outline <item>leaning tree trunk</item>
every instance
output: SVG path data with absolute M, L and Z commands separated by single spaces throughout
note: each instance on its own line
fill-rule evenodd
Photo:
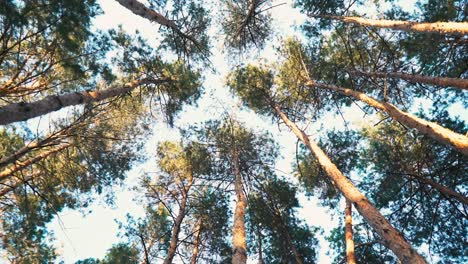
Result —
M 200 241 L 201 231 L 203 227 L 202 219 L 200 218 L 198 221 L 195 232 L 195 238 L 194 238 L 192 254 L 191 260 L 191 264 L 196 264 L 199 253 L 200 247 Z
M 6 179 L 10 177 L 15 173 L 32 165 L 46 158 L 67 148 L 71 146 L 71 144 L 64 144 L 56 148 L 46 151 L 43 152 L 32 158 L 28 159 L 24 161 L 17 161 L 16 163 L 0 172 L 0 182 L 2 182 Z
M 190 175 L 189 181 L 186 187 L 184 189 L 182 186 L 182 199 L 180 203 L 178 214 L 175 220 L 172 232 L 168 253 L 163 263 L 166 264 L 172 264 L 174 256 L 175 256 L 179 240 L 178 238 L 183 220 L 186 214 L 186 208 L 188 196 L 188 194 L 193 183 L 194 178 Z
M 350 264 L 356 264 L 355 253 L 355 249 L 353 235 L 352 213 L 352 203 L 348 200 L 346 200 L 345 215 L 345 233 L 346 249 L 346 253 L 347 263 Z
M 360 17 L 335 16 L 333 15 L 310 15 L 310 17 L 336 20 L 347 23 L 352 23 L 370 27 L 385 28 L 410 32 L 430 33 L 447 34 L 451 34 L 464 35 L 468 34 L 468 22 L 436 22 L 432 23 L 420 22 L 409 21 L 389 20 L 382 20 L 368 19 Z
M 468 90 L 468 79 L 464 79 L 443 77 L 435 77 L 415 74 L 411 74 L 396 72 L 369 72 L 355 71 L 356 74 L 372 78 L 393 78 L 405 80 L 414 83 L 421 83 L 439 86 L 444 87 L 451 87 L 463 89 Z
M 136 0 L 115 0 L 120 4 L 135 14 L 142 17 L 147 19 L 152 22 L 154 22 L 167 27 L 171 29 L 179 35 L 184 38 L 189 40 L 198 46 L 200 46 L 197 40 L 190 36 L 182 32 L 176 24 L 171 20 L 159 13 L 154 10 L 147 7 L 143 4 Z
M 278 105 L 274 104 L 272 106 L 278 115 L 293 132 L 308 148 L 318 161 L 320 165 L 347 200 L 353 203 L 356 208 L 366 221 L 382 239 L 385 246 L 392 250 L 401 261 L 406 264 L 417 264 L 426 263 L 423 257 L 416 252 L 399 231 L 396 230 L 388 221 L 372 204 L 363 193 L 358 190 L 350 180 L 346 178 L 336 166 L 316 143 L 310 138 L 294 123 L 283 113 Z
M 77 92 L 69 93 L 62 95 L 56 95 L 45 97 L 44 99 L 30 103 L 15 103 L 0 107 L 0 125 L 3 125 L 19 121 L 23 121 L 59 110 L 65 107 L 89 103 L 103 100 L 125 94 L 131 91 L 140 85 L 152 83 L 155 84 L 160 84 L 169 80 L 160 80 L 142 79 L 142 80 L 130 82 L 120 87 L 105 89 L 107 90 L 100 90 Z
M 242 178 L 239 166 L 239 158 L 237 149 L 234 145 L 233 156 L 233 162 L 235 182 L 235 190 L 237 199 L 234 217 L 233 238 L 233 251 L 232 264 L 245 264 L 247 261 L 246 232 L 245 223 L 245 211 L 247 206 L 247 202 L 246 197 L 244 193 L 243 188 Z
M 363 93 L 354 90 L 326 84 L 317 83 L 310 81 L 305 85 L 335 91 L 345 95 L 353 97 L 375 108 L 383 111 L 389 114 L 394 119 L 403 124 L 415 129 L 424 134 L 444 144 L 449 145 L 456 149 L 458 151 L 468 156 L 468 137 L 441 126 L 433 122 L 428 121 L 401 110 L 394 105 L 386 102 L 382 102 Z

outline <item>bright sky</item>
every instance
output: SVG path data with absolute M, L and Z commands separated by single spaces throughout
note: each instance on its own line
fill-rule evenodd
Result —
M 56 243 L 60 256 L 59 261 L 63 260 L 66 264 L 90 257 L 101 259 L 112 245 L 119 242 L 117 220 L 124 221 L 125 215 L 129 213 L 134 216 L 139 216 L 143 214 L 143 209 L 140 203 L 135 200 L 136 194 L 130 189 L 138 184 L 138 178 L 146 171 L 154 171 L 154 159 L 150 158 L 148 163 L 136 167 L 130 172 L 123 186 L 115 188 L 116 194 L 115 207 L 111 208 L 98 200 L 85 210 L 92 212 L 83 216 L 82 212 L 74 210 L 64 210 L 50 225 L 50 229 L 54 232 L 57 239 Z M 225 56 L 220 53 L 222 46 L 221 40 L 215 39 L 213 43 L 213 62 L 218 72 L 214 74 L 207 74 L 205 84 L 205 93 L 196 107 L 186 107 L 175 126 L 180 127 L 218 117 L 225 109 L 230 110 L 249 127 L 270 130 L 281 146 L 283 157 L 277 164 L 277 170 L 287 174 L 291 172 L 295 151 L 296 137 L 283 127 L 280 132 L 276 125 L 271 125 L 269 120 L 265 120 L 249 111 L 240 109 L 240 102 L 231 95 L 223 84 L 228 70 Z M 100 29 L 109 29 L 121 24 L 128 33 L 137 30 L 152 43 L 156 44 L 158 25 L 152 24 L 146 20 L 135 15 L 112 0 L 99 0 L 104 14 L 96 19 L 95 26 Z M 298 215 L 310 225 L 322 227 L 325 231 L 324 235 L 317 235 L 321 244 L 319 263 L 330 263 L 331 259 L 326 254 L 328 246 L 324 238 L 336 223 L 325 209 L 317 206 L 315 200 L 309 201 L 301 194 L 301 207 Z M 273 28 L 284 37 L 298 34 L 293 31 L 294 25 L 300 25 L 305 18 L 292 8 L 291 0 L 273 2 L 272 4 L 287 3 L 271 10 L 275 19 Z M 147 152 L 151 155 L 155 153 L 157 142 L 163 140 L 178 140 L 178 131 L 167 127 L 160 121 L 154 128 L 154 135 L 146 145 Z M 362 113 L 356 107 L 345 111 L 345 117 L 353 125 L 359 125 L 362 121 Z M 322 119 L 326 128 L 332 127 L 343 128 L 343 121 L 329 115 Z M 273 59 L 273 52 L 271 46 L 259 55 L 267 59 Z M 320 123 L 309 127 L 310 134 L 317 133 Z M 406 1 L 406 5 L 415 1 Z M 368 13 L 373 13 L 371 8 Z M 212 35 L 217 35 L 213 30 Z

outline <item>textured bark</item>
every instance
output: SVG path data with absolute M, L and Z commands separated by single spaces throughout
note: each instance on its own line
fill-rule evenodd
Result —
M 43 152 L 34 157 L 27 160 L 23 161 L 22 162 L 18 161 L 13 165 L 7 168 L 0 172 L 0 182 L 10 177 L 15 173 L 48 157 L 53 154 L 57 153 L 71 146 L 71 144 L 64 144 L 56 148 L 46 151 Z
M 172 264 L 174 256 L 175 256 L 179 240 L 178 241 L 178 237 L 180 232 L 182 222 L 186 214 L 186 209 L 188 194 L 193 183 L 193 177 L 189 177 L 189 181 L 185 187 L 185 189 L 182 185 L 183 191 L 182 198 L 180 202 L 179 210 L 175 220 L 172 232 L 169 249 L 168 248 L 168 253 L 163 263 L 166 264 Z
M 374 72 L 366 73 L 368 72 L 355 71 L 356 74 L 368 77 L 375 78 L 393 78 L 405 80 L 414 83 L 421 83 L 439 86 L 444 87 L 451 87 L 463 89 L 468 90 L 468 79 L 464 79 L 443 77 L 436 77 L 414 74 L 409 74 L 397 72 Z
M 310 15 L 310 17 L 316 18 L 320 18 L 336 20 L 341 21 L 347 23 L 351 23 L 358 24 L 363 26 L 367 26 L 381 28 L 386 28 L 410 32 L 431 33 L 464 35 L 468 34 L 468 22 L 439 22 L 429 23 L 409 21 L 387 20 L 380 20 L 368 19 L 360 17 L 332 16 L 334 15 Z
M 350 180 L 346 178 L 336 166 L 316 143 L 310 138 L 294 123 L 283 113 L 278 105 L 271 105 L 277 114 L 292 131 L 307 147 L 315 157 L 322 168 L 327 174 L 347 200 L 353 203 L 356 208 L 366 221 L 382 239 L 384 245 L 394 252 L 397 257 L 405 264 L 417 264 L 426 263 L 423 257 L 416 252 L 406 240 L 371 203 L 364 194 L 359 191 Z
M 347 263 L 350 264 L 356 264 L 355 253 L 355 249 L 353 235 L 352 214 L 352 203 L 348 200 L 346 200 L 345 217 L 345 233 L 346 249 L 346 253 Z
M 57 95 L 45 97 L 44 99 L 30 103 L 15 103 L 0 107 L 0 125 L 3 125 L 19 121 L 23 121 L 62 109 L 64 107 L 89 103 L 99 101 L 128 93 L 140 85 L 151 83 L 158 84 L 168 81 L 169 80 L 159 80 L 144 79 L 136 81 L 130 82 L 120 87 L 111 88 L 103 90 L 99 90 L 79 92 L 69 93 L 62 95 Z
M 192 251 L 191 264 L 196 264 L 199 253 L 200 241 L 200 237 L 201 231 L 203 227 L 202 219 L 200 218 L 198 221 L 195 232 L 194 246 Z
M 315 87 L 335 91 L 345 95 L 353 97 L 375 108 L 383 111 L 389 114 L 392 118 L 409 127 L 416 129 L 421 133 L 426 135 L 444 144 L 451 146 L 468 157 L 468 137 L 441 126 L 436 123 L 427 121 L 423 119 L 399 109 L 394 105 L 386 102 L 382 102 L 363 93 L 353 90 L 332 85 L 322 84 L 310 81 L 306 84 L 311 87 Z
M 234 171 L 235 183 L 235 190 L 237 199 L 234 217 L 233 236 L 233 251 L 232 264 L 245 264 L 247 261 L 246 234 L 245 223 L 245 211 L 247 206 L 247 202 L 246 197 L 244 193 L 243 188 L 242 178 L 239 166 L 239 158 L 237 149 L 234 145 L 233 156 L 232 154 Z

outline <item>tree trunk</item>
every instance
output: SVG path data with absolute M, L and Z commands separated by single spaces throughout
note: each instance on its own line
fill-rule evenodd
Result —
M 64 144 L 56 148 L 46 151 L 45 151 L 34 157 L 27 160 L 21 162 L 19 161 L 15 163 L 15 164 L 4 170 L 0 172 L 0 182 L 1 182 L 10 177 L 15 173 L 46 158 L 53 154 L 57 153 L 71 146 L 71 144 Z
M 366 73 L 368 72 L 355 71 L 356 74 L 368 77 L 375 78 L 393 78 L 405 80 L 414 83 L 421 83 L 439 86 L 444 87 L 451 87 L 463 89 L 468 90 L 468 80 L 466 79 L 453 78 L 443 77 L 436 77 L 414 74 L 409 74 L 397 72 L 374 72 Z
M 242 176 L 241 175 L 239 165 L 239 159 L 237 149 L 234 145 L 233 156 L 233 162 L 235 181 L 235 190 L 237 199 L 234 217 L 233 238 L 233 251 L 232 264 L 245 264 L 247 261 L 246 234 L 245 225 L 245 212 L 247 204 L 246 197 L 243 190 Z
M 454 132 L 435 123 L 427 121 L 416 116 L 398 109 L 395 105 L 385 102 L 379 101 L 361 92 L 332 85 L 322 84 L 309 81 L 306 85 L 319 88 L 326 89 L 338 92 L 344 95 L 350 96 L 364 102 L 373 107 L 388 113 L 392 118 L 409 127 L 416 129 L 420 132 L 444 144 L 449 145 L 456 149 L 458 151 L 468 156 L 468 137 L 458 133 Z
M 308 148 L 318 161 L 322 168 L 327 174 L 347 200 L 353 203 L 358 211 L 366 221 L 376 232 L 383 240 L 384 245 L 393 251 L 398 258 L 405 264 L 415 264 L 426 263 L 423 257 L 417 253 L 405 239 L 369 201 L 364 194 L 359 191 L 349 179 L 347 179 L 331 161 L 327 155 L 321 150 L 319 146 L 292 122 L 288 118 L 280 109 L 278 105 L 274 104 L 272 106 L 278 115 L 293 132 Z
M 0 107 L 0 125 L 3 125 L 19 121 L 23 121 L 62 109 L 64 107 L 89 103 L 99 101 L 128 93 L 140 85 L 152 83 L 159 84 L 169 80 L 160 80 L 142 79 L 142 80 L 130 82 L 121 87 L 111 88 L 104 90 L 99 90 L 69 93 L 62 95 L 56 95 L 45 97 L 44 99 L 30 103 L 15 103 Z
M 380 20 L 368 19 L 360 17 L 332 16 L 334 15 L 310 15 L 310 17 L 316 18 L 320 18 L 336 20 L 347 23 L 360 24 L 358 25 L 380 28 L 386 28 L 410 32 L 430 33 L 447 34 L 451 34 L 464 35 L 468 34 L 468 22 L 438 22 L 430 23 L 409 21 L 387 20 Z
M 167 27 L 173 30 L 179 35 L 193 42 L 196 46 L 201 47 L 197 40 L 190 36 L 182 32 L 176 24 L 171 20 L 159 13 L 154 10 L 147 7 L 143 4 L 136 0 L 115 0 L 120 4 L 135 14 L 142 17 L 147 19 L 152 22 L 154 22 Z
M 194 245 L 192 252 L 191 264 L 196 264 L 197 262 L 198 254 L 199 256 L 200 238 L 201 230 L 203 226 L 202 220 L 201 217 L 198 221 L 196 228 L 195 234 Z
M 186 207 L 188 195 L 190 189 L 193 183 L 193 177 L 190 177 L 189 181 L 186 187 L 182 189 L 184 193 L 182 195 L 182 199 L 180 203 L 178 214 L 175 220 L 172 232 L 170 244 L 168 251 L 168 253 L 163 263 L 166 264 L 172 264 L 174 256 L 175 256 L 179 240 L 178 241 L 178 236 L 180 232 L 182 222 L 186 214 Z
M 352 214 L 352 203 L 348 200 L 346 200 L 345 217 L 345 233 L 346 249 L 346 253 L 347 263 L 350 264 L 356 264 L 355 253 L 355 249 L 353 235 Z

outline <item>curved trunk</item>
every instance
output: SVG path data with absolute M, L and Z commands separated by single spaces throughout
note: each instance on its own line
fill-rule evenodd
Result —
M 352 203 L 348 200 L 346 200 L 345 217 L 345 233 L 346 249 L 346 253 L 347 263 L 350 264 L 356 264 L 355 253 L 355 249 L 353 237 L 352 215 Z
M 243 189 L 242 177 L 240 172 L 238 154 L 237 150 L 234 146 L 233 155 L 233 162 L 235 182 L 235 190 L 237 199 L 234 217 L 233 236 L 233 251 L 232 264 L 245 264 L 247 261 L 246 233 L 245 224 L 245 212 L 247 205 L 247 201 Z
M 315 157 L 323 169 L 334 183 L 347 200 L 353 203 L 358 211 L 368 223 L 382 239 L 385 246 L 392 250 L 401 261 L 406 264 L 419 264 L 426 263 L 423 257 L 416 252 L 413 248 L 405 239 L 371 203 L 364 194 L 359 191 L 350 180 L 346 178 L 336 166 L 315 142 L 310 138 L 291 121 L 288 118 L 280 109 L 279 105 L 272 105 L 275 111 L 278 115 L 292 131 L 307 147 Z
M 10 177 L 16 172 L 17 172 L 46 158 L 53 154 L 57 153 L 71 146 L 71 144 L 65 144 L 63 145 L 58 147 L 47 151 L 45 151 L 34 157 L 24 161 L 19 161 L 15 163 L 15 164 L 4 170 L 0 172 L 0 182 Z
M 195 233 L 194 246 L 192 251 L 191 264 L 196 264 L 199 253 L 200 241 L 200 236 L 201 230 L 203 226 L 202 220 L 200 217 L 197 224 Z
M 353 97 L 373 107 L 388 113 L 392 118 L 409 127 L 416 129 L 420 132 L 444 144 L 449 145 L 456 149 L 458 151 L 468 156 L 468 137 L 441 126 L 433 122 L 427 121 L 412 114 L 403 111 L 399 109 L 394 105 L 386 102 L 382 102 L 367 95 L 361 92 L 332 85 L 322 84 L 310 81 L 305 85 L 335 91 L 345 95 Z
M 466 79 L 453 78 L 443 77 L 436 77 L 414 74 L 409 74 L 397 72 L 374 72 L 366 73 L 368 72 L 355 71 L 356 74 L 368 77 L 375 78 L 388 78 L 386 77 L 400 79 L 415 83 L 421 83 L 439 86 L 444 87 L 451 87 L 463 89 L 468 90 L 468 80 Z
M 15 103 L 0 107 L 0 126 L 14 122 L 23 121 L 59 110 L 65 107 L 95 102 L 125 94 L 131 91 L 141 85 L 150 83 L 159 84 L 168 80 L 156 80 L 144 79 L 142 80 L 130 82 L 120 87 L 112 88 L 101 90 L 88 91 L 68 93 L 63 95 L 58 95 L 48 96 L 41 100 L 30 103 Z
M 360 17 L 348 17 L 344 16 L 324 15 L 310 15 L 310 17 L 316 18 L 320 18 L 336 20 L 341 21 L 347 23 L 352 23 L 370 27 L 385 28 L 410 32 L 430 33 L 447 34 L 451 34 L 464 35 L 468 34 L 468 22 L 439 22 L 429 23 L 409 21 L 389 20 L 368 19 Z

